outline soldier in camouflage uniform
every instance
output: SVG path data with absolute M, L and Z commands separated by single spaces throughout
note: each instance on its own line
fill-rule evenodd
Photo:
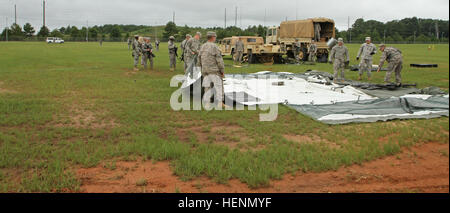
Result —
M 366 43 L 362 44 L 357 55 L 357 60 L 362 59 L 360 63 L 359 70 L 359 80 L 362 80 L 362 75 L 363 77 L 364 72 L 367 72 L 369 82 L 371 79 L 371 73 L 372 71 L 373 57 L 371 57 L 377 53 L 376 47 L 372 42 L 371 44 L 371 39 L 372 38 L 368 37 L 366 39 Z
M 317 45 L 316 45 L 314 40 L 313 40 L 309 48 L 309 52 L 308 50 L 309 56 L 308 61 L 313 62 L 317 61 L 316 60 L 317 52 Z
M 244 43 L 242 42 L 242 38 L 239 38 L 237 42 L 236 40 L 235 49 L 235 63 L 237 63 L 241 64 L 244 51 Z
M 330 55 L 329 62 L 333 63 L 334 73 L 334 83 L 338 83 L 337 82 L 339 71 L 341 72 L 341 81 L 345 81 L 345 75 L 344 70 L 345 72 L 345 66 L 349 64 L 350 59 L 348 50 L 346 46 L 344 46 L 343 39 L 339 37 L 338 41 L 338 45 L 332 48 Z
M 401 85 L 402 80 L 401 73 L 403 66 L 403 59 L 402 52 L 399 50 L 393 47 L 386 47 L 385 43 L 380 45 L 380 50 L 382 54 L 377 72 L 380 72 L 381 69 L 384 64 L 385 60 L 389 63 L 388 66 L 388 70 L 386 75 L 385 80 L 386 83 L 390 83 L 390 79 L 393 72 L 395 72 L 396 80 L 397 85 Z
M 300 43 L 299 39 L 295 39 L 295 42 L 293 46 L 293 50 L 296 62 L 299 63 L 300 61 L 301 60 L 299 54 L 300 56 L 301 48 L 301 41 Z
M 151 43 L 149 38 L 145 38 L 144 41 L 145 41 L 142 45 L 142 50 L 143 54 L 142 57 L 143 61 L 144 69 L 147 69 L 147 62 L 150 61 L 150 69 L 153 70 L 153 47 Z
M 186 56 L 185 49 L 187 41 L 192 37 L 190 34 L 187 34 L 185 38 L 180 45 L 180 47 L 182 51 L 182 58 L 184 61 L 184 67 L 185 73 L 188 66 L 188 63 L 186 63 Z
M 175 43 L 175 39 L 174 36 L 170 36 L 169 38 L 168 47 L 169 52 L 170 66 L 171 71 L 175 71 L 176 67 L 177 49 L 177 47 Z
M 134 71 L 138 71 L 138 67 L 139 59 L 141 55 L 142 51 L 140 42 L 138 41 L 139 39 L 139 35 L 135 35 L 134 38 L 132 45 L 132 55 L 134 59 Z
M 204 79 L 203 84 L 204 89 L 205 87 L 205 94 L 203 98 L 203 102 L 205 109 L 210 110 L 210 104 L 211 100 L 209 100 L 211 94 L 214 94 L 215 102 L 217 104 L 216 109 L 221 109 L 225 106 L 223 103 L 224 98 L 223 85 L 223 81 L 225 68 L 224 63 L 221 52 L 218 47 L 215 43 L 216 39 L 216 32 L 208 32 L 207 35 L 208 41 L 204 44 L 201 47 L 199 55 L 199 64 L 201 67 L 202 75 Z
M 320 42 L 321 36 L 320 30 L 321 32 L 321 27 L 320 23 L 316 23 L 314 24 L 315 36 L 315 40 L 318 42 Z
M 187 41 L 185 49 L 185 61 L 188 66 L 186 70 L 191 72 L 193 71 L 193 67 L 198 63 L 198 56 L 200 51 L 201 45 L 201 41 L 200 43 L 201 36 L 202 36 L 200 32 L 197 32 L 195 36 Z

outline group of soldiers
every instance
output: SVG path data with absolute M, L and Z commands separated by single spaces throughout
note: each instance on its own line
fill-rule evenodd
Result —
M 316 62 L 317 58 L 317 51 L 318 49 L 315 40 L 312 40 L 310 45 L 308 49 L 307 48 L 308 57 L 308 61 L 311 62 Z M 301 51 L 302 53 L 302 44 L 298 38 L 297 38 L 295 43 L 294 44 L 294 52 L 295 58 L 297 63 L 300 63 L 301 60 L 300 55 Z
M 403 67 L 403 57 L 401 51 L 393 47 L 388 47 L 387 48 L 385 44 L 381 44 L 379 48 L 382 53 L 377 72 L 381 72 L 380 71 L 386 61 L 388 62 L 388 70 L 385 79 L 385 83 L 390 83 L 390 79 L 393 73 L 395 73 L 396 81 L 396 85 L 401 85 L 402 80 L 401 76 L 401 72 Z M 343 39 L 339 37 L 338 41 L 338 45 L 334 46 L 331 51 L 329 58 L 329 62 L 333 64 L 334 72 L 334 83 L 337 83 L 338 80 L 343 81 L 345 80 L 345 75 L 344 71 L 345 67 L 349 65 L 350 61 L 349 51 L 345 45 Z M 372 74 L 373 57 L 377 52 L 377 48 L 372 42 L 370 37 L 366 37 L 366 43 L 362 44 L 358 52 L 356 60 L 361 61 L 359 67 L 359 80 L 362 80 L 365 71 L 366 72 L 369 80 L 371 80 Z M 340 78 L 338 77 L 340 72 Z
M 134 60 L 134 71 L 139 71 L 138 67 L 140 57 L 141 59 L 141 64 L 146 70 L 148 67 L 148 62 L 150 62 L 150 69 L 153 70 L 154 66 L 154 61 L 155 55 L 153 52 L 153 47 L 150 41 L 151 39 L 147 37 L 143 37 L 141 42 L 140 40 L 139 42 L 140 37 L 139 35 L 135 35 L 133 40 L 129 39 L 128 40 L 129 49 L 132 49 L 132 56 Z M 155 45 L 159 50 L 159 41 L 155 41 Z

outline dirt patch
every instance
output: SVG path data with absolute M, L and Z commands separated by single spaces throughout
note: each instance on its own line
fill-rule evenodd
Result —
M 2 88 L 2 87 L 4 83 L 5 82 L 1 82 L 0 80 L 0 94 L 4 94 L 8 93 L 13 94 L 18 93 L 17 91 L 4 88 Z
M 330 141 L 323 139 L 318 136 L 312 135 L 314 136 L 304 135 L 284 135 L 283 137 L 287 140 L 288 140 L 295 143 L 302 144 L 303 144 L 324 143 L 331 148 L 333 148 L 337 149 L 341 148 L 340 145 Z
M 249 137 L 245 133 L 245 129 L 241 127 L 236 125 L 218 124 L 210 125 L 212 126 L 195 124 L 196 125 L 188 125 L 189 127 L 184 128 L 177 130 L 177 136 L 181 142 L 192 142 L 192 140 L 201 143 L 211 143 L 226 146 L 230 148 L 238 148 L 239 144 L 249 140 Z
M 68 111 L 68 115 L 63 116 L 62 119 L 64 121 L 55 124 L 52 126 L 59 127 L 68 127 L 88 129 L 109 129 L 114 128 L 120 125 L 114 121 L 116 120 L 110 119 L 101 119 L 98 117 L 105 113 L 95 113 L 92 111 L 75 106 L 74 106 Z
M 281 181 L 272 181 L 268 188 L 251 189 L 245 184 L 237 180 L 230 180 L 228 185 L 217 184 L 213 181 L 205 177 L 186 182 L 181 181 L 177 176 L 173 175 L 169 162 L 159 162 L 154 164 L 150 162 L 121 162 L 115 164 L 115 169 L 110 169 L 100 166 L 96 168 L 84 169 L 78 169 L 77 174 L 82 182 L 81 191 L 89 193 L 105 192 L 110 193 L 118 192 L 137 193 L 170 193 L 177 192 L 196 193 L 200 192 L 217 193 L 303 193 L 307 192 L 314 193 L 329 193 L 364 192 L 370 193 L 395 192 L 426 192 L 449 193 L 449 144 L 429 143 L 421 146 L 405 149 L 403 153 L 367 163 L 361 166 L 357 165 L 333 171 L 321 173 L 300 173 L 295 176 L 287 175 Z

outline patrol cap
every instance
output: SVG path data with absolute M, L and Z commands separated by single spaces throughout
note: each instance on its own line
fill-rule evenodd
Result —
M 217 37 L 216 33 L 211 31 L 207 32 L 207 37 L 209 38 L 213 37 Z
M 134 35 L 135 38 L 139 37 L 139 35 Z
M 371 37 L 367 37 L 366 36 L 365 41 L 371 41 Z
M 201 32 L 197 32 L 196 35 L 202 36 Z
M 380 50 L 382 47 L 386 47 L 387 46 L 383 43 L 379 45 Z
M 170 36 L 169 39 L 170 40 L 175 40 L 175 37 L 174 36 Z
M 343 38 L 338 38 L 338 42 L 344 42 Z
M 193 37 L 189 34 L 186 34 L 186 37 Z

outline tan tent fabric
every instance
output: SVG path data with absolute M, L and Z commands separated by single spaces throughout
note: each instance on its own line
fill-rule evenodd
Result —
M 335 22 L 331 19 L 325 18 L 314 18 L 310 19 L 304 20 L 286 21 L 281 23 L 280 28 L 280 37 L 283 38 L 313 38 L 314 36 L 314 23 L 318 23 L 317 22 L 321 23 L 326 22 L 333 23 Z

